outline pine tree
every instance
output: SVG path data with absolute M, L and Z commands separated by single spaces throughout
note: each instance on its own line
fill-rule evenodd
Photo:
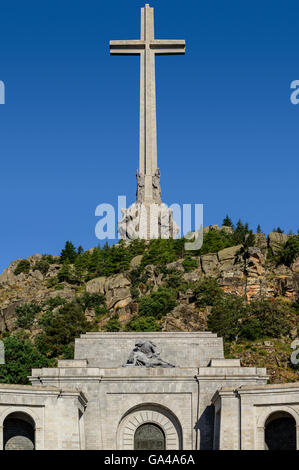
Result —
M 258 224 L 257 229 L 257 233 L 261 233 L 261 228 L 260 224 Z
M 74 265 L 74 270 L 75 280 L 80 283 L 84 280 L 84 276 L 86 269 L 86 264 L 85 260 L 82 255 L 78 255 L 76 259 Z
M 69 263 L 73 264 L 77 256 L 77 253 L 75 247 L 71 241 L 67 241 L 64 248 L 61 252 L 60 258 L 60 262 L 62 263 L 65 261 L 69 261 Z
M 79 246 L 77 251 L 78 255 L 80 255 L 84 253 L 84 250 L 82 246 L 81 245 Z
M 279 226 L 275 229 L 274 227 L 273 232 L 281 233 L 285 233 L 284 232 Z
M 223 219 L 222 226 L 225 226 L 233 228 L 233 224 L 232 221 L 228 215 L 225 215 L 227 216 Z
M 71 279 L 71 267 L 69 262 L 67 258 L 63 263 L 58 273 L 58 278 L 59 282 L 69 282 Z
M 92 252 L 89 258 L 88 265 L 89 271 L 90 271 L 95 274 L 100 274 L 102 263 L 102 252 L 99 247 L 95 247 Z
M 245 237 L 249 232 L 249 228 L 248 223 L 245 224 L 245 226 L 239 218 L 236 227 L 234 234 L 234 238 L 236 243 L 239 244 L 243 244 L 244 240 L 245 242 Z

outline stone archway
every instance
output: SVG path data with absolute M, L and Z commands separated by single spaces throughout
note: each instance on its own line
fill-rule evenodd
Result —
M 157 430 L 161 430 L 164 436 L 164 446 L 166 450 L 177 450 L 182 449 L 182 432 L 180 424 L 177 418 L 170 410 L 163 406 L 156 404 L 145 404 L 133 408 L 126 413 L 121 420 L 118 427 L 117 438 L 117 448 L 121 450 L 134 450 L 135 435 L 141 427 L 146 424 L 155 425 Z
M 165 436 L 163 431 L 160 426 L 152 423 L 145 423 L 140 426 L 136 429 L 134 436 L 134 450 L 165 450 Z
M 265 449 L 270 450 L 296 450 L 296 421 L 292 415 L 284 411 L 278 411 L 271 414 L 267 419 L 265 425 Z
M 265 445 L 265 432 L 266 424 L 270 422 L 269 418 L 277 413 L 281 413 L 285 412 L 288 415 L 294 418 L 296 425 L 296 429 L 297 449 L 299 449 L 299 413 L 292 407 L 288 405 L 272 405 L 258 408 L 257 421 L 256 433 L 255 444 L 255 449 L 260 450 L 265 450 L 266 446 Z
M 3 426 L 3 450 L 35 450 L 35 423 L 31 416 L 23 412 L 14 412 L 7 415 L 4 421 Z

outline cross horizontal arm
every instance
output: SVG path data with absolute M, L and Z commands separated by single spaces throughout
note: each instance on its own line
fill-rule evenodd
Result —
M 113 41 L 114 40 L 110 41 L 110 54 L 113 55 L 127 54 L 128 55 L 137 55 L 141 53 L 141 51 L 145 49 L 145 44 L 143 41 L 139 40 L 125 40 Z
M 183 40 L 154 40 L 150 42 L 150 48 L 157 54 L 184 54 L 185 52 L 185 41 Z

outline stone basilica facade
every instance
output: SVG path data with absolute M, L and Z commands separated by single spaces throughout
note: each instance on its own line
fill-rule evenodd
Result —
M 75 341 L 75 360 L 60 360 L 57 368 L 32 369 L 31 386 L 0 385 L 0 431 L 1 447 L 5 449 L 71 450 L 78 449 L 130 450 L 139 449 L 159 450 L 244 449 L 299 449 L 299 383 L 267 385 L 267 373 L 265 369 L 253 367 L 241 367 L 239 359 L 224 359 L 222 339 L 210 332 L 110 333 L 86 333 Z

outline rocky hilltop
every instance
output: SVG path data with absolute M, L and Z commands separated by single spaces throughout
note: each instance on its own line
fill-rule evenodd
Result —
M 80 309 L 80 319 L 75 334 L 89 330 L 118 331 L 122 329 L 132 331 L 154 330 L 177 331 L 213 330 L 222 335 L 221 327 L 217 332 L 217 318 L 220 302 L 239 301 L 248 308 L 251 303 L 254 308 L 235 320 L 244 328 L 225 336 L 227 357 L 241 357 L 244 364 L 268 365 L 273 381 L 298 379 L 298 371 L 291 366 L 289 361 L 291 341 L 299 336 L 298 329 L 299 257 L 297 250 L 298 235 L 288 235 L 278 232 L 270 232 L 267 238 L 262 232 L 254 234 L 246 230 L 240 239 L 241 243 L 235 244 L 235 230 L 228 226 L 209 226 L 204 229 L 204 246 L 197 252 L 185 252 L 182 241 L 155 240 L 148 243 L 139 241 L 126 245 L 122 242 L 110 248 L 75 251 L 70 241 L 60 256 L 35 254 L 24 260 L 15 260 L 0 274 L 0 334 L 5 338 L 26 331 L 28 340 L 44 355 L 51 358 L 68 356 L 73 337 L 66 340 L 65 348 L 54 352 L 50 345 L 50 336 L 54 337 L 68 306 L 70 311 Z M 261 301 L 266 302 L 267 315 L 278 321 L 284 310 L 289 329 L 278 334 L 265 326 L 265 335 L 261 331 L 263 322 L 260 311 L 255 310 Z M 229 317 L 234 308 L 224 304 L 223 310 L 229 312 L 225 318 Z M 217 251 L 210 252 L 210 246 L 227 246 Z M 276 309 L 273 314 L 271 309 L 273 304 Z

